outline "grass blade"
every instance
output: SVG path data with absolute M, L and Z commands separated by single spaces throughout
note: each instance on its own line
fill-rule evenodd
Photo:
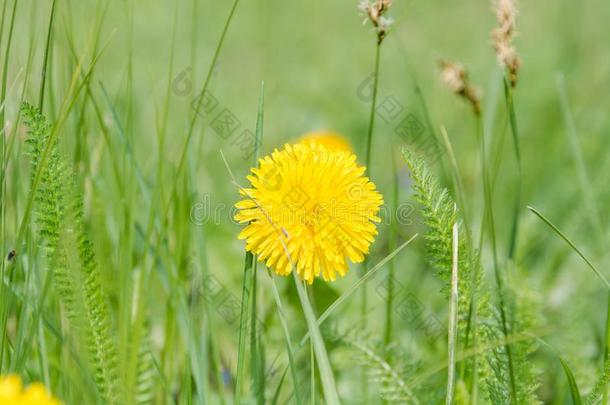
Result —
M 582 258 L 589 267 L 605 285 L 610 291 L 610 284 L 603 274 L 598 270 L 573 242 L 546 217 L 536 209 L 531 206 L 526 207 L 531 211 L 546 224 L 559 236 Z
M 504 78 L 505 98 L 508 111 L 510 125 L 517 168 L 517 182 L 515 195 L 514 210 L 511 228 L 508 251 L 508 259 L 513 261 L 516 248 L 517 242 L 519 215 L 521 204 L 522 176 L 522 170 L 521 155 L 519 143 L 519 134 L 514 104 L 513 91 L 507 77 Z
M 369 280 L 404 248 L 412 242 L 419 234 L 416 234 L 405 242 L 383 259 L 375 266 L 369 270 L 355 283 L 351 286 L 332 303 L 317 320 L 317 325 L 319 326 L 343 303 L 361 286 Z M 310 335 L 306 334 L 300 341 L 299 346 L 303 346 L 306 342 Z
M 274 278 L 270 271 L 267 271 L 272 282 L 272 290 L 274 299 L 276 303 L 277 309 L 285 340 L 290 369 L 293 382 L 294 391 L 296 404 L 299 405 L 302 403 L 298 388 L 298 380 L 296 367 L 294 359 L 294 352 L 286 319 L 278 289 Z M 278 393 L 276 396 L 280 394 L 278 389 Z
M 53 1 L 51 8 L 47 33 L 46 43 L 41 74 L 41 83 L 39 95 L 39 103 L 38 107 L 41 112 L 43 112 L 44 98 L 44 94 L 47 72 L 47 68 L 51 41 L 53 24 L 54 20 L 56 5 L 56 0 Z
M 391 260 L 388 266 L 387 289 L 387 296 L 385 312 L 385 321 L 384 342 L 387 346 L 392 340 L 393 324 L 392 319 L 394 303 L 394 289 L 395 261 Z M 395 160 L 394 154 L 392 154 L 392 181 L 392 202 L 394 210 L 398 210 L 399 200 L 399 184 L 398 171 Z M 393 221 L 390 225 L 389 246 L 389 250 L 392 251 L 396 249 L 397 237 L 398 230 L 396 225 Z
M 579 390 L 576 381 L 572 372 L 567 363 L 559 356 L 559 360 L 561 364 L 565 374 L 568 380 L 570 391 L 571 397 L 574 405 L 581 405 L 582 402 Z
M 229 27 L 239 3 L 239 0 L 235 0 L 232 6 L 224 26 L 209 67 L 203 86 L 201 91 L 196 99 L 200 102 L 208 87 L 224 42 Z M 180 172 L 184 164 L 189 145 L 194 132 L 194 128 L 199 114 L 195 113 L 191 119 L 187 135 L 181 153 L 180 161 L 178 167 L 178 171 Z M 199 105 L 196 105 L 195 110 L 199 110 Z
M 451 405 L 453 401 L 455 378 L 455 355 L 457 343 L 458 304 L 458 263 L 459 253 L 458 248 L 459 244 L 458 233 L 458 225 L 456 221 L 453 227 L 452 238 L 452 267 L 451 284 L 450 311 L 448 335 L 448 379 L 446 401 L 446 405 Z
M 263 405 L 264 401 L 264 381 L 265 373 L 259 371 L 262 369 L 263 357 L 260 352 L 261 347 L 258 343 L 256 330 L 258 325 L 257 318 L 257 265 L 256 260 L 254 260 L 251 273 L 251 284 L 250 289 L 251 293 L 250 320 L 249 324 L 250 330 L 250 347 L 252 387 L 255 388 L 257 403 Z M 254 162 L 254 166 L 257 166 L 263 132 L 264 104 L 264 83 L 261 83 L 258 111 L 256 125 Z
M 235 403 L 240 405 L 243 381 L 246 337 L 246 327 L 249 325 L 251 329 L 250 342 L 250 347 L 253 371 L 259 369 L 256 364 L 258 356 L 256 354 L 257 347 L 256 342 L 256 295 L 255 291 L 256 287 L 256 261 L 252 253 L 246 251 L 242 289 L 238 351 L 238 359 L 235 388 Z M 259 102 L 259 106 L 257 115 L 255 148 L 254 159 L 254 164 L 256 167 L 260 153 L 260 146 L 262 141 L 264 110 L 264 83 L 261 83 Z M 261 381 L 253 381 L 256 385 L 261 383 Z M 258 386 L 258 391 L 262 390 Z M 245 318 L 250 317 L 249 321 Z
M 310 303 L 304 286 L 294 270 L 292 272 L 294 281 L 296 286 L 299 298 L 306 320 L 311 338 L 323 388 L 325 404 L 330 405 L 340 404 L 339 398 L 336 389 L 334 377 L 323 339 L 312 307 Z

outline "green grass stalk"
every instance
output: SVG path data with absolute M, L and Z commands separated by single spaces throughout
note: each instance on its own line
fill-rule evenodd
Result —
M 307 294 L 305 287 L 299 279 L 293 266 L 292 272 L 298 295 L 304 313 L 312 343 L 323 389 L 325 404 L 330 405 L 336 405 L 340 404 L 339 397 L 336 388 L 335 380 L 326 349 L 315 315 Z
M 294 351 L 291 340 L 288 325 L 286 318 L 285 312 L 277 286 L 275 279 L 272 274 L 268 269 L 268 274 L 272 283 L 272 292 L 276 304 L 278 315 L 284 336 L 289 363 L 289 367 L 293 381 L 293 384 L 295 396 L 295 401 L 297 405 L 301 405 L 302 401 L 298 387 L 298 375 L 296 365 L 294 358 Z
M 239 3 L 239 0 L 235 0 L 231 8 L 213 55 L 210 64 L 203 86 L 201 91 L 196 99 L 199 103 L 207 90 L 219 56 L 229 27 Z M 181 152 L 178 167 L 178 172 L 181 172 L 190 143 L 192 137 L 194 133 L 195 125 L 200 114 L 195 113 L 191 118 L 186 137 Z M 195 110 L 199 109 L 199 105 L 195 106 Z
M 235 399 L 234 403 L 237 405 L 241 403 L 241 399 L 244 375 L 245 359 L 246 333 L 249 326 L 250 330 L 250 344 L 251 364 L 253 371 L 257 363 L 256 324 L 256 294 L 254 290 L 256 289 L 256 260 L 252 253 L 246 251 L 245 258 L 244 271 L 242 283 L 242 291 L 240 311 L 240 327 L 239 332 L 238 355 L 235 389 Z M 259 103 L 259 108 L 257 116 L 254 160 L 253 165 L 258 167 L 258 161 L 260 154 L 260 147 L 262 140 L 263 129 L 264 93 L 264 83 L 261 84 Z M 257 382 L 253 380 L 253 386 L 257 387 Z
M 50 13 L 48 27 L 47 31 L 46 44 L 43 59 L 43 63 L 41 73 L 41 82 L 39 94 L 39 98 L 38 109 L 43 113 L 45 86 L 47 75 L 47 69 L 50 51 L 51 42 L 52 36 L 52 31 L 54 20 L 56 5 L 56 0 L 53 0 Z
M 581 258 L 595 274 L 602 282 L 609 291 L 610 289 L 610 283 L 608 280 L 586 256 L 582 252 L 560 229 L 538 210 L 531 206 L 526 207 L 532 212 L 548 226 L 571 247 Z
M 452 263 L 451 286 L 448 334 L 448 379 L 445 405 L 452 405 L 453 401 L 455 381 L 455 359 L 457 343 L 458 309 L 458 285 L 459 279 L 458 270 L 459 272 L 458 263 L 459 253 L 458 249 L 459 243 L 459 234 L 457 221 L 453 226 L 452 233 Z
M 506 307 L 503 281 L 498 261 L 495 224 L 493 206 L 493 199 L 489 175 L 486 160 L 486 154 L 485 135 L 480 116 L 477 116 L 476 124 L 479 143 L 481 166 L 481 171 L 483 179 L 484 199 L 484 218 L 482 222 L 480 234 L 479 251 L 481 251 L 482 243 L 484 236 L 484 226 L 487 224 L 490 236 L 495 280 L 498 292 L 498 297 L 501 320 L 502 332 L 505 338 L 509 337 L 510 331 L 506 314 Z M 514 363 L 510 344 L 506 343 L 504 347 L 507 355 L 509 374 L 510 399 L 512 403 L 516 403 L 517 399 L 516 381 Z
M 373 76 L 373 89 L 366 142 L 365 157 L 365 165 L 369 179 L 371 176 L 371 167 L 372 141 L 375 122 L 377 98 L 379 77 L 380 54 L 381 46 L 381 41 L 377 41 L 375 48 L 375 58 Z M 366 285 L 364 285 L 361 291 L 360 314 L 362 325 L 365 329 L 367 324 L 368 292 Z M 368 394 L 368 385 L 366 382 L 366 375 L 363 369 L 361 385 L 363 392 L 363 398 L 366 404 Z M 361 271 L 366 273 L 367 261 L 366 257 L 361 266 Z
M 522 165 L 520 148 L 519 133 L 515 110 L 513 89 L 509 81 L 508 77 L 504 77 L 505 100 L 509 116 L 509 120 L 513 143 L 513 147 L 515 156 L 517 171 L 516 187 L 514 205 L 514 209 L 511 227 L 508 250 L 508 256 L 509 262 L 513 262 L 518 239 L 519 215 L 521 210 L 522 178 Z
M 393 330 L 392 317 L 394 310 L 394 296 L 395 260 L 390 260 L 388 264 L 387 291 L 387 295 L 385 311 L 384 343 L 386 346 L 390 344 L 392 340 L 392 332 Z M 393 213 L 396 213 L 398 209 L 399 199 L 399 186 L 398 169 L 395 160 L 395 156 L 392 152 L 393 183 L 392 194 L 392 207 Z M 390 253 L 396 249 L 398 234 L 396 222 L 396 215 L 390 215 L 389 244 Z
M 8 339 L 7 332 L 7 324 L 9 312 L 9 304 L 6 292 L 4 288 L 4 283 L 5 275 L 7 270 L 5 245 L 6 241 L 6 209 L 7 199 L 5 195 L 6 190 L 5 185 L 6 180 L 5 175 L 5 168 L 7 165 L 8 157 L 6 153 L 6 126 L 5 114 L 7 105 L 6 100 L 8 69 L 16 13 L 18 0 L 14 0 L 8 32 L 6 48 L 4 55 L 2 81 L 0 91 L 0 166 L 2 177 L 0 180 L 0 246 L 2 250 L 0 253 L 0 283 L 2 283 L 0 290 L 1 294 L 0 301 L 1 306 L 0 311 L 0 374 L 3 370 L 4 356 Z M 0 35 L 0 41 L 3 36 L 4 20 L 5 12 L 8 2 L 6 1 L 3 8 L 2 19 L 2 29 Z
M 567 137 L 570 144 L 570 148 L 578 174 L 578 179 L 587 205 L 590 223 L 595 230 L 598 247 L 603 250 L 607 245 L 607 238 L 602 226 L 603 222 L 597 202 L 586 166 L 574 119 L 572 113 L 566 88 L 564 76 L 560 74 L 556 74 L 556 85 Z M 609 293 L 606 323 L 606 334 L 602 370 L 607 366 L 610 349 L 610 295 Z M 606 405 L 608 402 L 608 392 L 607 383 L 605 383 L 602 395 L 602 404 Z
M 257 280 L 258 276 L 257 267 L 257 261 L 255 256 L 252 268 L 251 277 L 251 287 L 250 285 L 251 296 L 249 326 L 250 334 L 250 354 L 252 385 L 256 392 L 257 402 L 259 405 L 263 405 L 264 401 L 264 381 L 265 375 L 264 371 L 260 372 L 263 361 L 263 355 L 260 351 L 261 346 L 258 341 L 257 329 L 258 325 L 257 320 L 257 314 L 258 310 L 257 303 Z M 258 167 L 258 162 L 260 155 L 260 149 L 262 142 L 264 122 L 264 83 L 261 83 L 260 91 L 259 106 L 256 123 L 255 138 L 254 167 Z

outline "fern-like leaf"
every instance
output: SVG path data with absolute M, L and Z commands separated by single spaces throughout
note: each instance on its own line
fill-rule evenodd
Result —
M 430 263 L 443 283 L 442 291 L 448 295 L 451 283 L 452 253 L 452 230 L 455 223 L 461 224 L 456 205 L 445 188 L 441 187 L 437 179 L 428 169 L 422 159 L 416 156 L 407 149 L 403 149 L 403 155 L 410 171 L 410 175 L 413 182 L 414 198 L 421 206 L 423 220 L 428 229 L 425 238 L 427 242 L 428 256 Z M 458 249 L 459 253 L 458 264 L 459 271 L 458 294 L 458 308 L 460 339 L 464 344 L 466 331 L 469 326 L 469 320 L 475 316 L 485 302 L 484 298 L 480 292 L 480 272 L 476 271 L 478 260 L 466 237 L 466 232 L 459 232 Z M 477 294 L 477 308 L 470 308 L 474 295 Z
M 22 110 L 28 130 L 29 153 L 33 174 L 42 169 L 40 182 L 36 190 L 34 210 L 40 238 L 49 266 L 53 269 L 56 287 L 60 294 L 70 320 L 88 354 L 99 393 L 104 402 L 111 404 L 121 403 L 118 379 L 116 349 L 107 302 L 101 286 L 99 270 L 96 263 L 91 243 L 87 236 L 83 219 L 83 208 L 81 195 L 76 185 L 75 176 L 66 164 L 59 151 L 57 144 L 48 145 L 50 125 L 36 108 L 24 102 Z M 45 167 L 40 168 L 42 153 L 48 147 L 50 148 Z
M 456 222 L 460 224 L 459 213 L 454 202 L 445 188 L 441 187 L 437 179 L 428 169 L 423 160 L 404 148 L 403 155 L 410 170 L 415 199 L 420 203 L 424 222 L 428 228 L 426 235 L 429 260 L 443 283 L 442 289 L 445 293 L 449 293 L 452 261 L 452 227 Z M 489 322 L 490 318 L 494 318 L 495 309 L 489 304 L 488 295 L 482 290 L 481 269 L 478 254 L 466 236 L 466 232 L 460 232 L 459 245 L 459 277 L 458 290 L 459 340 L 465 349 L 504 340 L 498 314 L 495 322 Z M 489 399 L 493 403 L 511 403 L 512 394 L 509 388 L 509 379 L 507 345 L 501 345 L 496 349 L 486 354 L 486 362 L 477 362 L 476 355 L 467 365 L 467 372 L 472 375 L 476 369 L 476 378 L 471 377 L 471 384 L 484 383 L 487 387 Z M 525 404 L 535 404 L 539 402 L 535 394 L 538 384 L 527 359 L 534 349 L 530 341 L 510 344 L 514 367 L 513 373 L 517 376 L 515 383 L 516 398 L 512 398 L 512 403 Z M 512 332 L 520 332 L 528 329 L 531 325 L 526 297 L 514 294 L 504 300 L 513 304 L 508 310 Z M 488 322 L 482 323 L 485 318 Z

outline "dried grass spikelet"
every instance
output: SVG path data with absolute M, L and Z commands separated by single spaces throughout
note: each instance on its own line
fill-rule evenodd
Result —
M 495 9 L 495 13 L 499 26 L 492 30 L 492 38 L 498 61 L 501 67 L 507 70 L 509 76 L 509 80 L 512 87 L 516 85 L 518 76 L 518 72 L 521 62 L 512 42 L 515 34 L 515 23 L 517 11 L 516 7 L 515 0 L 496 0 Z
M 393 19 L 385 16 L 384 15 L 392 4 L 391 0 L 376 0 L 371 3 L 369 0 L 361 0 L 358 6 L 358 8 L 365 17 L 363 24 L 370 20 L 377 32 L 378 44 L 380 44 L 386 36 L 390 27 L 393 23 Z
M 441 80 L 449 90 L 468 101 L 471 105 L 476 115 L 480 115 L 480 97 L 478 89 L 471 85 L 466 70 L 461 64 L 443 60 L 439 62 L 441 70 Z

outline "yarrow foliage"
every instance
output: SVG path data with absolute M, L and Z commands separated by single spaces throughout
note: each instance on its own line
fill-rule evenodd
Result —
M 288 145 L 261 159 L 258 168 L 253 168 L 248 178 L 252 187 L 239 190 L 243 199 L 236 204 L 238 211 L 235 217 L 238 222 L 249 225 L 239 234 L 239 239 L 247 240 L 246 249 L 257 255 L 259 261 L 263 261 L 279 275 L 289 275 L 294 267 L 301 278 L 311 284 L 315 278 L 320 276 L 327 281 L 335 280 L 338 276 L 344 276 L 348 269 L 347 259 L 355 263 L 363 261 L 377 233 L 375 222 L 381 221 L 378 215 L 383 199 L 373 183 L 364 175 L 366 168 L 357 165 L 355 155 L 349 152 L 330 149 L 315 142 L 305 142 L 297 145 Z
M 72 325 L 78 333 L 81 343 L 88 351 L 98 390 L 105 403 L 112 404 L 119 402 L 119 384 L 116 355 L 116 350 L 109 310 L 101 283 L 100 272 L 95 259 L 93 248 L 85 229 L 82 195 L 77 186 L 74 174 L 59 151 L 57 140 L 51 137 L 51 126 L 38 109 L 24 102 L 22 108 L 25 123 L 29 129 L 27 142 L 32 168 L 32 188 L 36 186 L 34 210 L 40 239 L 48 264 L 54 275 L 54 283 L 66 308 L 67 315 Z M 42 172 L 37 185 L 36 180 L 38 171 Z

